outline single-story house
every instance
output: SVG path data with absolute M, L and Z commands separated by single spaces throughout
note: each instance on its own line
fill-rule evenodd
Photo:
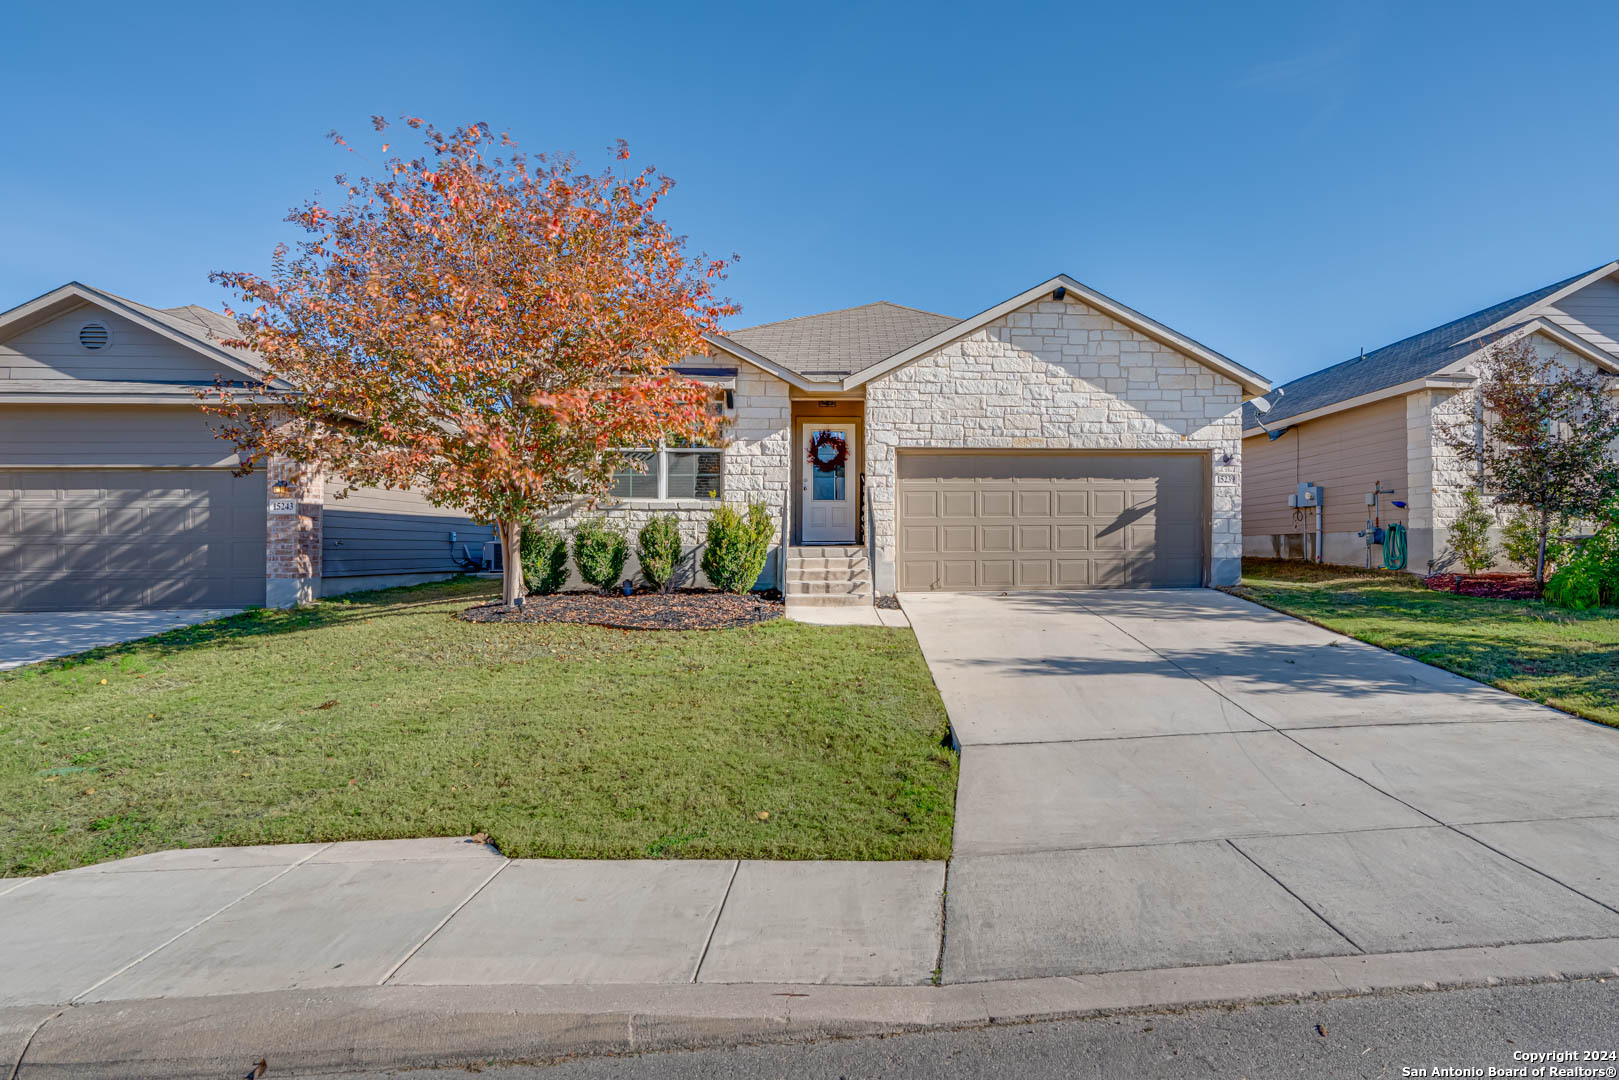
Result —
M 1052 278 L 965 319 L 879 302 L 712 335 L 712 354 L 684 365 L 726 392 L 730 439 L 721 451 L 647 448 L 649 470 L 620 474 L 608 512 L 633 528 L 652 513 L 676 513 L 689 542 L 697 541 L 713 501 L 763 501 L 777 519 L 780 544 L 761 584 L 781 584 L 789 596 L 824 602 L 864 602 L 895 591 L 1061 589 L 1126 586 L 1196 586 L 1235 583 L 1240 569 L 1240 410 L 1243 400 L 1268 391 L 1269 383 L 1248 368 L 1064 275 Z
M 1384 565 L 1382 546 L 1367 544 L 1366 525 L 1405 524 L 1408 544 L 1407 570 L 1423 575 L 1449 566 L 1448 533 L 1461 508 L 1466 489 L 1479 483 L 1477 462 L 1454 454 L 1438 435 L 1445 423 L 1468 422 L 1475 411 L 1474 364 L 1490 343 L 1526 338 L 1540 354 L 1567 364 L 1619 375 L 1619 262 L 1611 262 L 1289 382 L 1264 397 L 1268 412 L 1247 404 L 1243 411 L 1243 554 L 1251 556 L 1311 559 L 1349 565 Z M 1317 507 L 1297 498 L 1305 484 L 1318 488 Z M 1376 493 L 1375 512 L 1366 496 Z
M 674 513 L 695 547 L 716 503 L 765 502 L 777 524 L 777 543 L 761 584 L 821 602 L 862 602 L 901 590 L 994 590 L 1230 584 L 1241 568 L 1241 404 L 1270 388 L 1261 375 L 1066 276 L 1058 275 L 964 320 L 882 302 L 710 336 L 712 353 L 680 365 L 689 376 L 711 383 L 729 436 L 720 447 L 642 447 L 645 471 L 625 469 L 600 508 L 576 507 L 555 519 L 564 525 L 581 514 L 604 512 L 631 529 L 653 514 Z M 238 479 L 230 445 L 215 438 L 192 393 L 217 377 L 253 379 L 253 358 L 219 344 L 234 329 L 223 316 L 200 308 L 156 309 L 73 283 L 0 316 L 0 610 L 280 604 L 335 592 L 454 574 L 491 533 L 408 492 L 364 491 L 338 501 L 275 466 Z
M 0 315 L 0 611 L 277 606 L 322 595 L 447 578 L 478 558 L 494 530 L 430 505 L 414 492 L 364 489 L 337 500 L 317 478 L 292 502 L 274 488 L 280 478 L 272 468 L 236 478 L 232 445 L 216 437 L 195 393 L 220 378 L 251 381 L 258 375 L 252 356 L 220 344 L 236 330 L 224 315 L 197 306 L 158 309 L 78 283 L 70 283 Z

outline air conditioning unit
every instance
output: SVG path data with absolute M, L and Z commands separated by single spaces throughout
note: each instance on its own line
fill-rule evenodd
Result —
M 483 568 L 485 572 L 503 572 L 502 549 L 501 543 L 497 540 L 484 543 L 482 551 Z

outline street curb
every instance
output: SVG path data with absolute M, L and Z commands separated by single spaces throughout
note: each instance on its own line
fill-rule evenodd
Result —
M 851 1037 L 1050 1020 L 1124 1012 L 1162 1011 L 1416 990 L 1435 990 L 1619 976 L 1619 937 L 1549 943 L 1308 959 L 924 987 L 863 987 L 802 985 L 518 986 L 392 986 L 278 991 L 203 998 L 105 1002 L 69 1008 L 36 1005 L 0 1010 L 0 1061 L 17 1060 L 17 1080 L 72 1077 L 76 1080 L 180 1080 L 244 1075 L 263 1057 L 275 1076 L 503 1062 L 545 1062 L 569 1057 Z

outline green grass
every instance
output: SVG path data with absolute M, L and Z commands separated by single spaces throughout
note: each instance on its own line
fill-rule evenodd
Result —
M 484 582 L 459 582 L 338 599 L 298 612 L 251 611 L 229 619 L 0 676 L 0 875 L 36 874 L 165 848 L 485 833 L 508 856 L 937 859 L 949 854 L 956 774 L 942 705 L 911 632 L 871 627 L 818 627 L 779 620 L 740 630 L 642 633 L 588 627 L 468 624 L 451 616 L 490 592 Z
M 1242 585 L 1231 592 L 1289 614 L 1591 720 L 1619 726 L 1619 609 L 1572 612 L 1541 603 L 1468 597 L 1432 590 L 1408 575 L 1287 561 L 1245 559 Z

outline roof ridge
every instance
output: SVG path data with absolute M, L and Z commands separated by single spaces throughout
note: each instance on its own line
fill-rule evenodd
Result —
M 746 327 L 742 327 L 726 332 L 727 336 L 731 333 L 739 333 L 762 329 L 815 318 L 845 313 L 878 306 L 888 306 L 945 319 L 960 320 L 955 317 L 895 303 L 883 299 L 821 312 L 810 313 Z
M 1500 320 L 1523 312 L 1539 303 L 1553 292 L 1609 264 L 1599 265 L 1559 281 L 1477 309 L 1441 323 L 1433 325 L 1363 353 L 1312 371 L 1280 385 L 1281 390 L 1307 379 L 1325 375 L 1340 368 L 1373 359 L 1379 354 L 1431 334 L 1435 334 L 1498 309 L 1504 309 L 1486 325 L 1492 325 Z M 1446 347 L 1454 347 L 1485 328 L 1480 329 L 1445 343 Z

